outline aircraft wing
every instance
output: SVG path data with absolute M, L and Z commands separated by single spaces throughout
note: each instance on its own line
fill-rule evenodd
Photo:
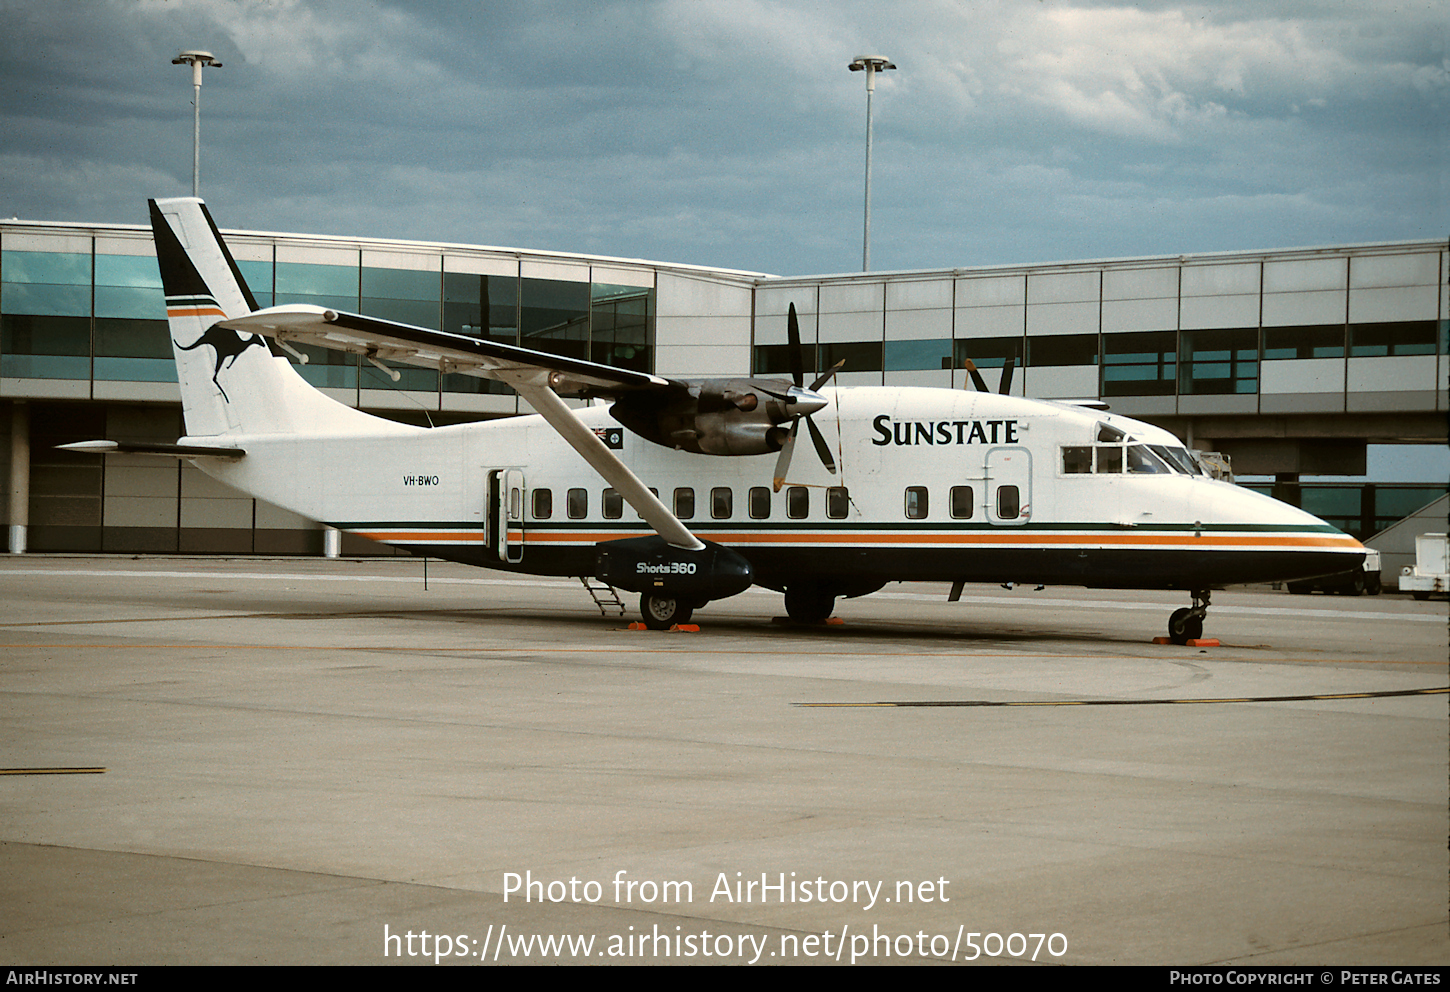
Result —
M 220 326 L 240 332 L 258 333 L 282 342 L 296 342 L 359 354 L 377 363 L 385 359 L 499 380 L 509 384 L 622 496 L 669 545 L 693 551 L 706 547 L 592 430 L 584 426 L 559 397 L 614 397 L 644 391 L 664 394 L 688 389 L 683 383 L 651 375 L 494 342 L 308 305 L 290 305 L 266 309 L 219 322 Z
M 502 381 L 508 384 L 546 386 L 562 396 L 615 398 L 630 392 L 684 390 L 684 384 L 661 377 L 515 346 L 309 305 L 287 305 L 260 310 L 237 318 L 220 321 L 219 326 L 245 333 L 259 333 L 283 343 L 295 342 L 358 354 L 376 361 L 389 360 Z

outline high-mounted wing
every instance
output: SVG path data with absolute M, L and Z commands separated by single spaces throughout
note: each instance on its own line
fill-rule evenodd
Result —
M 633 391 L 683 392 L 686 386 L 657 376 L 385 320 L 305 305 L 270 308 L 219 322 L 219 326 L 240 332 L 259 333 L 283 343 L 296 342 L 360 354 L 376 363 L 386 359 L 499 380 L 511 385 L 594 470 L 621 494 L 669 545 L 694 552 L 706 547 L 594 433 L 579 421 L 559 397 L 617 397 Z
M 287 305 L 262 310 L 219 322 L 219 326 L 241 332 L 259 333 L 283 343 L 301 343 L 358 354 L 376 362 L 389 360 L 502 381 L 512 385 L 546 386 L 562 396 L 616 398 L 635 391 L 684 391 L 685 384 L 661 377 L 481 339 L 309 305 Z

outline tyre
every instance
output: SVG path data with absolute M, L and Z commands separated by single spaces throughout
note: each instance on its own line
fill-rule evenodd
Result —
M 785 606 L 790 619 L 800 623 L 819 623 L 829 618 L 834 608 L 834 595 L 814 587 L 788 587 L 785 593 Z
M 1203 620 L 1202 616 L 1193 616 L 1190 608 L 1181 608 L 1173 613 L 1168 624 L 1170 641 L 1175 644 L 1184 645 L 1190 640 L 1198 639 L 1202 636 Z
M 646 593 L 641 596 L 640 610 L 646 627 L 655 630 L 667 630 L 676 624 L 688 623 L 692 615 L 694 607 L 694 602 Z

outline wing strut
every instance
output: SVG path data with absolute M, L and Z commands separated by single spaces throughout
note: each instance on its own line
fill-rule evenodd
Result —
M 546 386 L 520 382 L 510 376 L 507 381 L 594 470 L 617 490 L 622 496 L 669 545 L 689 551 L 702 551 L 706 547 L 595 434 L 577 418 L 559 396 Z

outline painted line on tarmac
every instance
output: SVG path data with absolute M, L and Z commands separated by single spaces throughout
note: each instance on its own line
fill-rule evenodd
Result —
M 19 576 L 39 575 L 93 577 L 137 577 L 191 579 L 233 579 L 262 580 L 272 582 L 297 581 L 387 583 L 403 583 L 420 585 L 424 582 L 421 574 L 394 577 L 386 576 L 332 575 L 298 573 L 149 570 L 123 569 L 119 570 L 24 568 L 8 573 Z M 577 586 L 577 579 L 505 579 L 429 577 L 428 584 L 529 586 L 537 587 Z
M 182 571 L 22 568 L 8 574 L 92 577 L 132 577 L 190 579 L 238 579 L 277 582 L 341 582 L 422 584 L 422 575 L 395 576 L 324 575 L 320 574 L 210 571 Z M 1288 616 L 1320 620 L 1382 620 L 1446 624 L 1447 616 L 1371 611 L 1294 608 L 1290 607 L 1250 607 L 1223 605 L 1209 607 L 1214 615 Z M 1084 600 L 1032 597 L 962 596 L 960 603 L 998 607 L 1145 610 L 1159 612 L 1172 607 L 1172 603 L 1140 603 L 1111 600 Z M 577 580 L 571 578 L 543 579 L 431 577 L 429 585 L 463 585 L 548 588 L 577 587 Z M 889 599 L 936 603 L 944 602 L 942 596 L 922 593 L 879 592 L 871 595 L 873 599 Z M 763 595 L 779 595 L 771 590 L 752 588 L 748 592 Z
M 1362 619 L 1419 622 L 1447 623 L 1446 616 L 1370 611 L 1314 609 L 1286 607 L 1252 607 L 1225 605 L 1209 606 L 1210 615 L 1288 616 L 1324 620 L 1358 620 Z M 1048 598 L 1016 599 L 1004 597 L 964 596 L 958 601 L 974 605 L 1094 609 L 1145 610 L 1157 612 L 1173 608 L 1171 603 L 1139 603 L 1108 600 L 1083 600 Z M 939 597 L 916 593 L 893 593 L 877 592 L 872 597 L 929 602 L 940 602 Z
M 872 702 L 799 702 L 791 705 L 804 708 L 914 708 L 997 707 L 1087 706 L 1164 705 L 1260 702 L 1316 701 L 1396 697 L 1441 694 L 1450 694 L 1450 686 L 1420 689 L 1370 692 L 1277 696 L 1164 699 L 1107 699 L 1028 701 L 962 700 L 890 701 Z
M 0 768 L 0 775 L 39 775 L 62 774 L 99 774 L 104 773 L 108 770 L 102 767 L 57 767 L 45 768 Z

